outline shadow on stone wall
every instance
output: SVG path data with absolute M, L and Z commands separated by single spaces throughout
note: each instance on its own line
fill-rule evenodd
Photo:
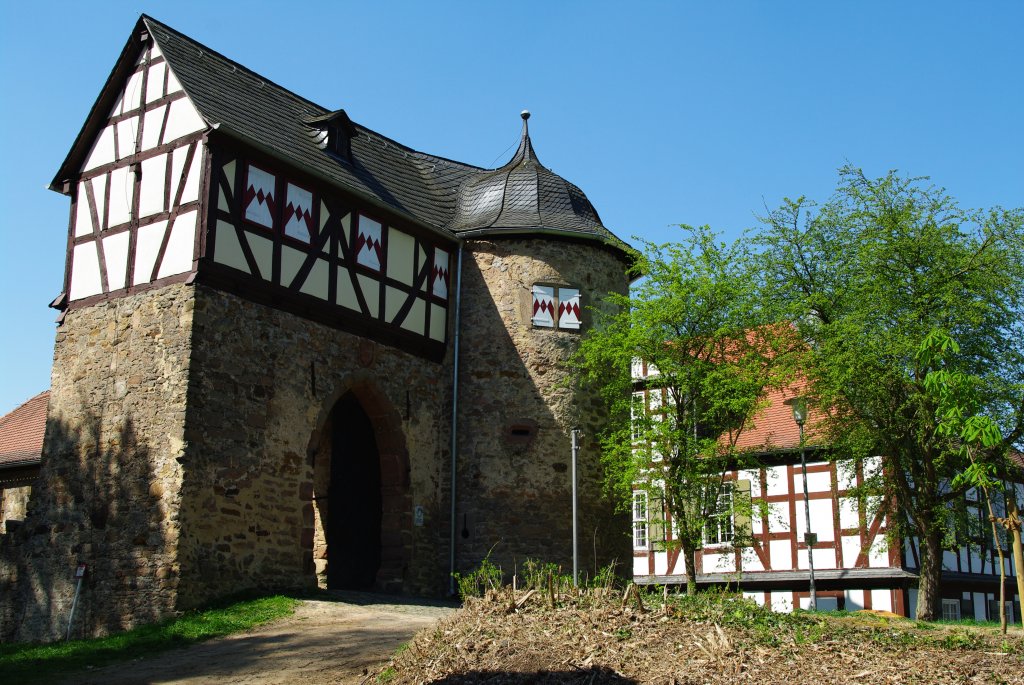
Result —
M 157 474 L 150 447 L 141 441 L 130 417 L 96 412 L 79 392 L 75 418 L 56 418 L 53 404 L 46 431 L 41 472 L 33 490 L 25 525 L 0 543 L 0 606 L 0 641 L 48 640 L 65 636 L 75 588 L 74 572 L 80 562 L 89 565 L 75 609 L 72 637 L 86 637 L 118 631 L 163 618 L 173 609 L 176 584 L 174 525 L 165 495 L 169 489 Z

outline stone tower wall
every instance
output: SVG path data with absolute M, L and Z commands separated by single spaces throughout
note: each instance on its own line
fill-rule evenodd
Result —
M 181 606 L 195 606 L 212 597 L 251 588 L 312 588 L 324 563 L 323 527 L 326 511 L 325 460 L 330 458 L 328 417 L 336 401 L 351 389 L 374 424 L 384 483 L 383 545 L 379 589 L 433 595 L 444 592 L 447 573 L 447 478 L 451 372 L 448 363 L 437 363 L 204 286 L 197 287 L 191 382 L 188 401 L 180 557 L 182 568 Z M 414 525 L 413 508 L 423 507 L 423 526 Z
M 40 486 L 34 489 L 24 526 L 5 538 L 0 555 L 0 639 L 35 640 L 64 636 L 75 589 L 74 571 L 80 562 L 88 565 L 70 634 L 81 637 L 121 630 L 165 617 L 176 610 L 179 566 L 176 554 L 179 531 L 178 506 L 180 501 L 186 396 L 189 373 L 194 289 L 184 285 L 173 285 L 70 311 L 57 331 L 47 425 L 42 455 Z
M 528 558 L 561 565 L 567 574 L 572 568 L 571 523 L 571 429 L 578 426 L 583 432 L 578 464 L 580 573 L 593 576 L 596 569 L 616 560 L 621 570 L 632 566 L 626 518 L 614 513 L 614 504 L 603 495 L 597 436 L 603 420 L 599 401 L 586 393 L 576 394 L 570 385 L 565 362 L 578 344 L 580 333 L 532 326 L 532 284 L 558 284 L 580 288 L 583 308 L 601 305 L 604 293 L 625 292 L 628 286 L 622 257 L 600 246 L 544 237 L 469 241 L 463 261 L 462 340 L 460 352 L 460 386 L 458 492 L 458 568 L 464 572 L 477 566 L 487 554 L 509 575 Z M 583 330 L 591 324 L 591 312 L 583 311 Z M 529 440 L 522 437 L 524 427 L 533 433 Z

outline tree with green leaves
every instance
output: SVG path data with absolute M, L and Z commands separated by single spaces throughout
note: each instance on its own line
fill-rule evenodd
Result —
M 709 228 L 682 227 L 687 237 L 679 244 L 656 245 L 645 243 L 643 252 L 636 255 L 635 274 L 642 276 L 629 297 L 613 295 L 618 312 L 600 317 L 584 338 L 574 360 L 578 381 L 599 389 L 612 417 L 601 439 L 608 488 L 627 507 L 636 488 L 649 490 L 652 501 L 664 495 L 664 504 L 673 521 L 674 543 L 680 547 L 687 566 L 688 592 L 696 591 L 695 552 L 702 547 L 707 523 L 721 512 L 726 474 L 735 467 L 748 465 L 749 457 L 736 447 L 741 433 L 762 406 L 767 391 L 787 382 L 796 339 L 792 327 L 775 325 L 778 319 L 757 296 L 757 275 L 742 243 L 722 244 Z M 654 376 L 647 386 L 633 377 L 631 367 L 642 360 Z M 734 507 L 749 509 L 750 503 L 727 497 Z M 655 520 L 662 515 L 652 507 Z
M 939 614 L 942 553 L 953 542 L 955 505 L 967 486 L 953 480 L 970 466 L 965 454 L 941 431 L 936 395 L 928 391 L 925 377 L 935 368 L 917 352 L 930 331 L 940 330 L 960 342 L 959 351 L 944 356 L 944 367 L 976 380 L 977 407 L 1000 428 L 1003 449 L 1021 445 L 1024 427 L 1024 211 L 996 209 L 981 212 L 964 209 L 943 190 L 893 172 L 875 180 L 859 169 L 844 167 L 834 196 L 820 206 L 799 197 L 766 214 L 758 241 L 767 297 L 785 309 L 811 347 L 805 370 L 820 406 L 829 408 L 825 436 L 841 457 L 881 455 L 885 465 L 873 483 L 892 507 L 889 518 L 893 544 L 912 536 L 920 542 L 920 563 L 917 618 L 934 620 Z

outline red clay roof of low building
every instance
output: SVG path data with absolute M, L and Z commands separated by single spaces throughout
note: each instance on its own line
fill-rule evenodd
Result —
M 767 405 L 744 430 L 737 441 L 737 447 L 741 449 L 790 449 L 799 447 L 799 428 L 793 418 L 792 408 L 784 402 L 807 393 L 807 382 L 803 380 L 796 380 L 788 387 L 771 391 L 767 397 Z M 808 418 L 805 424 L 805 444 L 821 444 L 821 439 L 815 433 L 815 425 L 821 420 L 821 415 L 812 404 L 808 409 Z
M 38 464 L 40 460 L 46 423 L 49 390 L 35 396 L 0 419 L 0 467 L 15 466 L 30 464 Z

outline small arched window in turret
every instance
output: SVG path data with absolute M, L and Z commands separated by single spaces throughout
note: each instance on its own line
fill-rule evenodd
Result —
M 578 288 L 539 284 L 534 284 L 532 291 L 532 322 L 535 327 L 579 331 L 581 324 L 580 290 Z

